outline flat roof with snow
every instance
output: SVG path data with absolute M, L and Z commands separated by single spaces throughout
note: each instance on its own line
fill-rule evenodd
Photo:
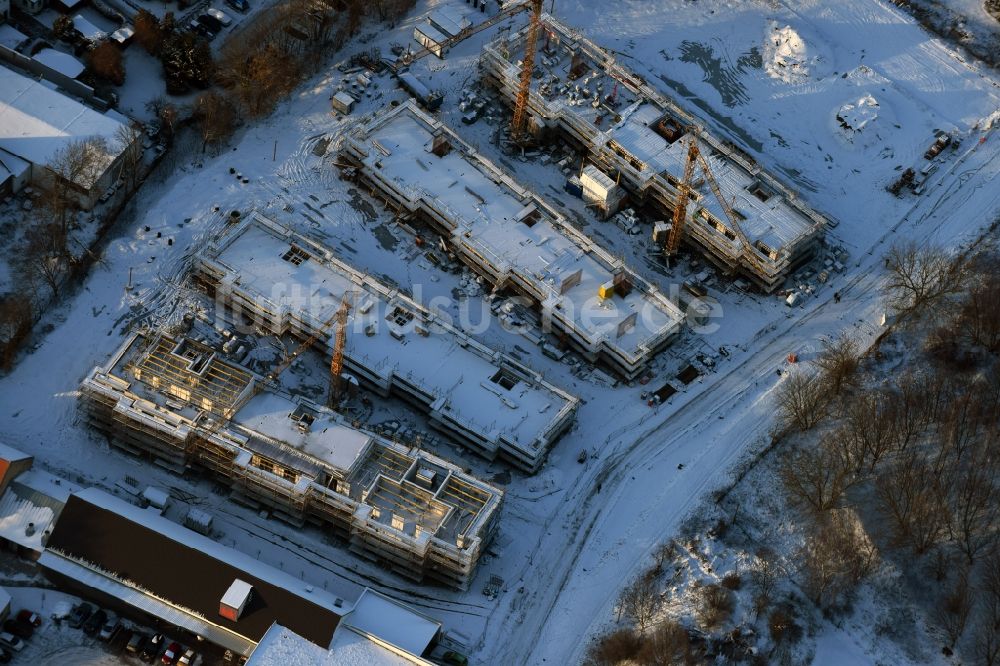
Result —
M 684 319 L 681 309 L 612 255 L 575 229 L 546 203 L 478 153 L 444 125 L 417 108 L 412 99 L 357 129 L 350 141 L 365 168 L 407 200 L 408 205 L 428 209 L 451 226 L 451 240 L 455 245 L 468 247 L 487 264 L 517 275 L 532 290 L 543 308 L 569 324 L 578 335 L 592 345 L 601 344 L 636 363 L 678 331 Z M 602 298 L 599 289 L 623 271 L 632 287 L 628 294 Z M 450 144 L 451 150 L 433 152 L 435 138 L 444 136 Z
M 271 627 L 250 656 L 246 666 L 406 666 L 430 664 L 431 662 L 388 645 L 342 623 L 335 631 L 329 647 L 325 649 L 308 641 L 287 628 L 277 625 Z
M 367 634 L 376 636 L 390 644 L 414 654 L 423 654 L 437 636 L 441 629 L 441 623 L 417 612 L 384 595 L 366 588 L 353 608 L 343 619 L 344 623 Z
M 98 168 L 80 177 L 77 184 L 87 189 L 91 188 L 124 149 L 117 135 L 124 124 L 109 115 L 100 113 L 50 88 L 43 82 L 33 80 L 0 65 L 0 148 L 35 165 L 46 165 L 51 163 L 58 152 L 70 143 L 97 137 L 105 139 L 107 151 L 98 156 Z
M 542 17 L 550 36 L 549 47 L 535 63 L 542 75 L 533 79 L 529 102 L 531 114 L 543 124 L 560 127 L 585 145 L 594 159 L 622 171 L 622 182 L 643 196 L 651 190 L 661 205 L 672 210 L 672 198 L 683 175 L 690 126 L 698 124 L 696 119 L 637 75 L 618 64 L 615 56 L 548 14 Z M 709 162 L 725 198 L 732 203 L 741 228 L 753 248 L 744 248 L 735 229 L 697 170 L 694 191 L 696 205 L 688 205 L 693 238 L 728 265 L 738 264 L 760 277 L 770 290 L 796 258 L 808 252 L 827 221 L 801 201 L 791 190 L 738 151 L 702 130 L 698 138 L 702 154 Z M 498 82 L 501 92 L 511 99 L 517 92 L 526 28 L 494 40 L 484 47 L 486 71 Z M 746 252 L 754 252 L 756 257 L 746 258 Z
M 43 48 L 34 56 L 34 60 L 70 78 L 77 78 L 85 69 L 85 65 L 75 57 L 67 53 L 49 48 Z
M 289 415 L 295 411 L 298 405 L 286 397 L 275 393 L 263 392 L 255 396 L 235 414 L 233 422 L 248 429 L 279 441 L 347 473 L 352 470 L 367 452 L 374 438 L 369 433 L 346 426 L 336 421 L 333 412 L 315 413 L 315 419 L 307 430 L 299 428 Z
M 260 311 L 285 314 L 296 331 L 319 331 L 333 318 L 346 294 L 351 303 L 345 350 L 345 368 L 385 385 L 404 381 L 441 417 L 480 435 L 487 442 L 506 441 L 534 458 L 542 454 L 575 411 L 578 400 L 497 352 L 484 347 L 399 292 L 337 260 L 329 250 L 274 223 L 255 212 L 201 256 L 202 271 L 219 281 L 219 290 L 238 294 Z M 332 347 L 333 328 L 326 327 L 327 343 Z

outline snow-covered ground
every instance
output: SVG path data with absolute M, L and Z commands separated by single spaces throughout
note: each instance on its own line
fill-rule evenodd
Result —
M 346 127 L 405 94 L 382 75 L 348 119 L 332 116 L 328 99 L 343 76 L 333 66 L 301 87 L 273 116 L 240 132 L 220 154 L 177 163 L 173 174 L 139 192 L 135 219 L 123 226 L 77 296 L 49 316 L 52 329 L 0 384 L 0 437 L 37 456 L 37 464 L 78 481 L 111 489 L 124 474 L 173 490 L 178 497 L 216 513 L 221 541 L 350 599 L 367 584 L 441 618 L 449 635 L 472 651 L 479 663 L 576 663 L 589 634 L 602 628 L 620 587 L 704 494 L 725 482 L 729 466 L 769 431 L 773 410 L 769 395 L 788 353 L 808 358 L 822 338 L 850 328 L 860 337 L 875 335 L 883 309 L 877 298 L 882 252 L 897 238 L 908 237 L 957 247 L 995 217 L 1000 205 L 1000 141 L 985 120 L 1000 107 L 997 78 L 922 30 L 908 15 L 880 0 L 745 2 L 726 0 L 599 3 L 559 0 L 555 14 L 619 54 L 623 61 L 794 186 L 807 201 L 839 223 L 829 238 L 852 255 L 849 267 L 797 307 L 732 289 L 720 275 L 709 288 L 723 309 L 718 332 L 689 334 L 659 358 L 651 385 L 609 388 L 565 364 L 550 360 L 523 337 L 493 325 L 479 337 L 486 343 L 513 353 L 583 399 L 577 426 L 560 441 L 540 474 L 524 477 L 444 443 L 437 452 L 507 486 L 499 532 L 469 593 L 415 586 L 359 560 L 318 532 L 294 530 L 233 505 L 208 482 L 183 478 L 114 453 L 81 421 L 75 389 L 84 375 L 118 348 L 129 326 L 158 321 L 194 302 L 182 278 L 188 258 L 223 225 L 222 212 L 255 207 L 335 248 L 345 260 L 410 289 L 421 300 L 460 294 L 466 306 L 488 311 L 466 278 L 432 266 L 376 202 L 338 179 L 331 150 Z M 464 126 L 456 105 L 459 91 L 475 85 L 477 51 L 495 28 L 455 47 L 444 61 L 427 57 L 413 71 L 449 93 L 440 115 L 468 140 L 509 169 L 666 292 L 698 269 L 687 263 L 671 273 L 650 255 L 646 239 L 597 221 L 562 190 L 563 176 L 552 165 L 506 157 L 491 141 L 501 119 Z M 895 199 L 883 189 L 903 167 L 920 168 L 935 128 L 957 133 L 963 145 L 944 152 L 923 196 Z M 714 358 L 716 366 L 658 408 L 648 408 L 639 393 L 662 383 L 699 354 Z M 458 0 L 429 0 L 398 25 L 344 51 L 409 42 L 415 25 L 432 6 L 468 7 Z M 878 101 L 880 111 L 849 141 L 835 118 L 839 109 L 868 95 Z M 425 427 L 409 410 L 391 403 L 378 405 L 370 421 L 397 418 Z M 498 598 L 484 598 L 481 589 L 493 574 L 504 581 Z M 324 374 L 320 358 L 294 372 Z M 872 645 L 859 644 L 852 654 L 871 653 Z M 774 76 L 798 63 L 797 75 Z

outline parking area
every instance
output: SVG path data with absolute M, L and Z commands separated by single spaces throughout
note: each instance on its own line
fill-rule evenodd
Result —
M 0 635 L 0 663 L 75 666 L 102 666 L 114 664 L 155 664 L 191 666 L 226 663 L 219 653 L 203 654 L 202 646 L 190 645 L 151 628 L 126 619 L 91 602 L 53 590 L 30 587 L 7 587 L 12 598 L 10 612 Z

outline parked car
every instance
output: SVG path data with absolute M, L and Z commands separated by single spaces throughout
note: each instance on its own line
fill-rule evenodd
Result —
M 227 4 L 234 9 L 242 13 L 248 12 L 250 8 L 249 3 L 245 0 L 226 0 Z
M 102 626 L 98 635 L 99 639 L 105 641 L 109 640 L 121 623 L 120 619 L 113 614 L 110 614 Z
M 189 30 L 203 37 L 210 42 L 215 37 L 215 33 L 202 23 L 200 23 L 197 19 L 193 19 L 188 26 Z
M 23 609 L 17 613 L 16 619 L 21 622 L 28 624 L 36 628 L 40 626 L 42 622 L 41 617 L 36 613 L 27 609 Z
M 148 663 L 152 663 L 159 654 L 164 642 L 164 637 L 162 633 L 158 633 L 146 642 L 140 655 L 140 658 Z
M 218 19 L 206 12 L 206 13 L 199 15 L 196 20 L 214 33 L 218 33 L 221 32 L 224 26 Z
M 193 649 L 187 649 L 178 662 L 179 665 L 184 666 L 198 666 L 201 664 L 202 660 L 201 656 L 196 653 Z
M 172 666 L 178 658 L 182 649 L 180 644 L 176 642 L 171 642 L 162 656 L 161 663 L 167 666 Z
M 84 602 L 73 608 L 70 615 L 69 622 L 69 626 L 75 629 L 79 629 L 89 618 L 93 614 L 94 608 L 89 604 Z
M 21 651 L 26 646 L 22 639 L 7 632 L 2 632 L 0 635 L 0 646 L 5 647 L 17 652 Z
M 84 623 L 82 628 L 85 634 L 92 636 L 98 634 L 107 619 L 107 613 L 103 610 L 99 609 Z
M 213 17 L 219 21 L 222 26 L 229 26 L 232 22 L 232 18 L 222 11 L 218 9 L 214 8 L 208 8 L 205 13 Z
M 34 628 L 30 625 L 18 621 L 9 619 L 3 622 L 3 630 L 7 632 L 23 639 L 30 639 L 34 632 Z
M 126 644 L 126 651 L 131 654 L 138 655 L 144 651 L 148 638 L 149 637 L 141 632 L 134 632 Z

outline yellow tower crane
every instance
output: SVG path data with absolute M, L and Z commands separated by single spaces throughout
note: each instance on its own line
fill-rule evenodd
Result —
M 342 378 L 347 330 L 347 322 L 351 304 L 349 300 L 349 293 L 345 293 L 338 310 L 334 318 L 337 326 L 335 336 L 335 343 L 330 367 L 331 377 L 331 386 L 329 404 L 331 408 L 336 407 L 340 402 L 342 395 Z
M 527 126 L 528 117 L 527 108 L 534 65 L 538 34 L 540 28 L 543 0 L 531 0 L 531 13 L 525 45 L 518 91 L 515 101 L 514 112 L 511 127 L 511 136 L 514 141 L 520 143 L 525 141 L 528 135 Z

